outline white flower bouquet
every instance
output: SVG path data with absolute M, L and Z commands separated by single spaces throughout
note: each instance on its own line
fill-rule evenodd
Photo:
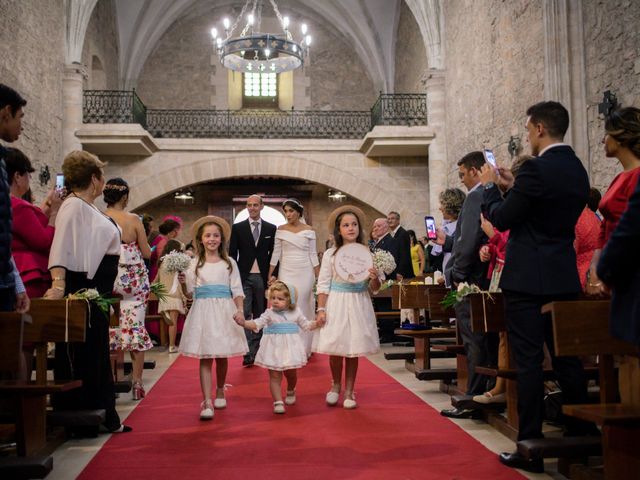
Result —
M 457 290 L 452 289 L 444 298 L 440 303 L 445 309 L 453 307 L 458 303 L 462 301 L 467 295 L 477 293 L 486 293 L 481 290 L 477 285 L 473 284 L 469 284 L 466 282 L 462 282 L 458 284 Z
M 94 302 L 107 317 L 109 316 L 110 307 L 119 301 L 118 298 L 112 298 L 102 295 L 95 289 L 82 289 L 72 294 L 69 294 L 66 298 L 70 300 L 84 300 L 88 302 Z
M 388 251 L 380 249 L 375 249 L 373 253 L 373 260 L 374 266 L 377 270 L 382 272 L 386 275 L 388 275 L 396 269 L 396 263 L 394 257 Z
M 162 262 L 162 267 L 167 271 L 171 273 L 182 272 L 188 269 L 191 262 L 191 257 L 185 253 L 180 252 L 176 251 L 172 251 L 161 258 Z

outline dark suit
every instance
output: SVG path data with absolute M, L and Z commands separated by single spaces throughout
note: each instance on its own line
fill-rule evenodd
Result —
M 575 299 L 581 288 L 577 270 L 575 250 L 573 246 L 575 226 L 589 196 L 589 180 L 583 165 L 569 146 L 561 145 L 547 150 L 539 157 L 524 163 L 520 169 L 513 188 L 503 198 L 496 186 L 484 190 L 484 207 L 486 216 L 498 230 L 510 232 L 500 286 L 504 292 L 508 337 L 517 367 L 518 383 L 519 440 L 542 437 L 543 406 L 543 346 L 546 342 L 552 357 L 552 365 L 562 388 L 564 402 L 568 404 L 584 403 L 587 399 L 586 380 L 581 362 L 576 357 L 555 357 L 550 316 L 541 314 L 541 306 L 551 301 Z M 567 417 L 566 425 L 570 433 L 578 434 L 588 431 L 590 426 Z
M 482 191 L 480 186 L 468 194 L 463 204 L 456 226 L 455 234 L 447 240 L 443 251 L 447 251 L 451 245 L 452 256 L 449 260 L 445 273 L 448 285 L 464 282 L 477 285 L 484 289 L 487 285 L 487 264 L 480 261 L 479 250 L 482 245 L 487 242 L 487 238 L 480 226 L 480 217 L 482 202 Z M 495 364 L 497 360 L 496 356 L 497 348 L 492 348 L 496 334 L 490 335 L 471 331 L 470 306 L 466 299 L 455 305 L 457 327 L 464 345 L 467 361 L 468 374 L 467 395 L 480 395 L 487 390 L 489 378 L 475 373 L 475 367 L 484 365 Z
M 257 318 L 265 311 L 265 291 L 268 280 L 269 264 L 273 250 L 276 230 L 276 226 L 261 219 L 260 233 L 257 244 L 254 239 L 252 229 L 251 218 L 233 225 L 230 239 L 229 256 L 237 261 L 245 295 L 244 304 L 244 312 L 245 318 Z M 258 349 L 262 332 L 256 333 L 245 329 L 250 351 L 244 359 L 252 362 Z M 257 261 L 260 273 L 250 273 L 253 265 Z
M 406 230 L 400 225 L 393 236 L 393 239 L 396 241 L 397 257 L 395 255 L 397 267 L 397 272 L 405 278 L 413 278 L 414 276 L 413 268 L 411 258 L 411 245 L 410 238 Z
M 626 210 L 604 248 L 597 269 L 598 277 L 612 288 L 612 293 L 610 325 L 612 335 L 640 347 L 640 200 L 640 183 L 639 181 L 631 197 Z
M 384 250 L 388 252 L 393 256 L 396 263 L 396 269 L 388 275 L 386 275 L 386 279 L 391 279 L 395 281 L 396 275 L 399 271 L 398 256 L 398 243 L 396 239 L 388 232 L 384 237 L 374 244 L 373 250 L 377 249 Z

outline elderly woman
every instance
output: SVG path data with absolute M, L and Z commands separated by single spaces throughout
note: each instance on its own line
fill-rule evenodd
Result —
M 627 107 L 613 111 L 605 122 L 605 134 L 602 141 L 606 156 L 618 160 L 623 169 L 613 180 L 609 188 L 600 202 L 599 209 L 603 217 L 600 228 L 600 236 L 598 240 L 598 247 L 595 251 L 587 275 L 586 292 L 591 295 L 599 295 L 607 293 L 605 284 L 599 278 L 596 269 L 602 251 L 627 207 L 628 201 L 640 179 L 640 109 L 633 107 Z
M 439 208 L 443 217 L 442 229 L 447 236 L 453 236 L 455 232 L 458 218 L 463 204 L 466 197 L 465 193 L 461 190 L 457 188 L 448 188 L 440 193 L 439 198 L 440 204 Z M 432 249 L 431 256 L 437 256 L 443 254 L 443 247 L 440 245 L 435 245 Z M 451 256 L 451 252 L 444 252 L 442 267 L 443 274 Z M 442 279 L 445 280 L 443 275 Z
M 121 234 L 115 222 L 97 209 L 93 202 L 103 193 L 105 182 L 103 169 L 104 165 L 96 156 L 84 151 L 73 151 L 65 158 L 62 168 L 69 194 L 60 208 L 56 221 L 56 228 L 49 259 L 49 267 L 52 278 L 52 288 L 46 292 L 45 298 L 58 299 L 82 289 L 96 289 L 101 295 L 111 295 L 116 277 L 121 247 Z M 103 409 L 107 412 L 104 427 L 110 432 L 126 432 L 132 429 L 122 424 L 115 408 L 115 394 L 109 354 L 109 317 L 92 301 L 86 328 L 86 341 L 82 343 L 60 344 L 56 345 L 55 378 L 60 379 L 82 379 L 82 387 L 52 396 L 53 409 L 70 410 Z
M 12 251 L 15 262 L 24 284 L 29 298 L 42 297 L 51 284 L 51 279 L 48 268 L 48 258 L 54 235 L 54 226 L 57 213 L 62 201 L 59 193 L 52 189 L 41 208 L 22 198 L 30 191 L 30 174 L 35 171 L 29 159 L 24 153 L 17 149 L 9 148 L 6 157 L 6 169 L 10 185 L 11 205 L 13 214 L 12 235 Z

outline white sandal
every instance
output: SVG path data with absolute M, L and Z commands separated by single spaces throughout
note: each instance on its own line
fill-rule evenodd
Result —
M 273 412 L 276 414 L 283 414 L 286 412 L 283 401 L 277 401 L 273 403 Z

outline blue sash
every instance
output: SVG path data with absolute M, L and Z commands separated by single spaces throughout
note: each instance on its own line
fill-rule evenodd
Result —
M 276 324 L 273 324 L 267 327 L 263 330 L 264 334 L 292 334 L 299 333 L 299 328 L 297 324 L 293 323 L 280 323 Z
M 232 298 L 231 291 L 229 285 L 221 284 L 208 284 L 195 288 L 195 299 L 218 298 Z
M 357 283 L 349 283 L 332 280 L 331 283 L 330 290 L 332 291 L 350 293 L 355 293 L 364 292 L 368 290 L 368 281 L 365 281 Z

